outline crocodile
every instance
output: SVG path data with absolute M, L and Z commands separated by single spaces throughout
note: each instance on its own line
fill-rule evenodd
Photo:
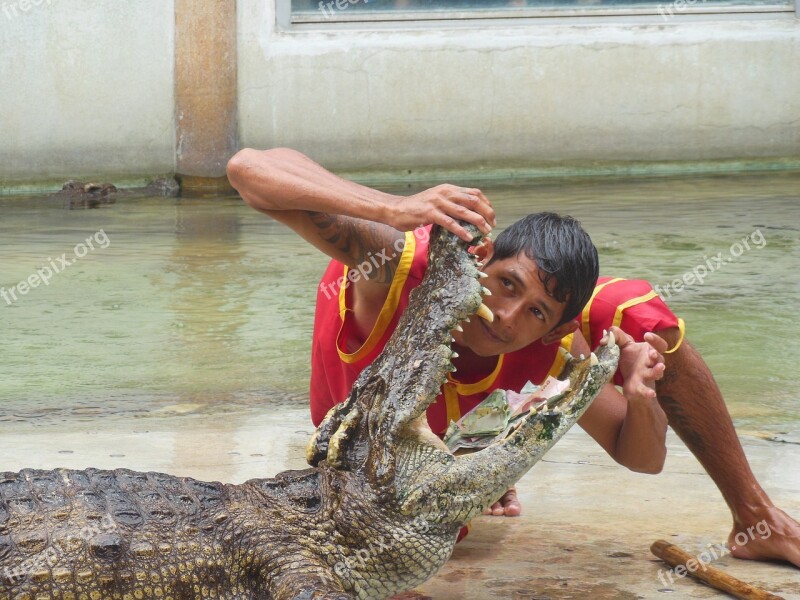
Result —
M 433 228 L 427 272 L 382 354 L 358 377 L 348 398 L 330 410 L 306 448 L 310 467 L 236 485 L 127 469 L 34 470 L 0 473 L 0 598 L 12 600 L 255 599 L 382 599 L 409 590 L 431 577 L 450 557 L 460 528 L 498 499 L 568 430 L 614 373 L 620 352 L 611 334 L 590 357 L 568 357 L 561 378 L 569 378 L 569 393 L 530 410 L 512 431 L 483 450 L 455 457 L 429 428 L 424 414 L 452 367 L 451 331 L 467 318 L 493 318 L 483 302 L 480 267 L 470 245 L 442 229 Z

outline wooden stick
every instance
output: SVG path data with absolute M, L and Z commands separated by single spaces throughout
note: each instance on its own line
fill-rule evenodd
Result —
M 737 598 L 745 600 L 785 600 L 780 597 L 746 583 L 718 569 L 707 565 L 678 547 L 664 540 L 656 540 L 651 547 L 651 552 L 659 558 L 665 561 L 672 567 L 682 567 L 687 574 L 704 582 L 710 586 L 723 591 Z M 689 564 L 690 560 L 693 565 Z

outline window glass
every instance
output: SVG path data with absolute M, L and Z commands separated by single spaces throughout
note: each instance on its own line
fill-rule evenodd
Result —
M 426 13 L 437 18 L 480 18 L 484 16 L 506 16 L 510 17 L 532 15 L 547 11 L 557 14 L 566 10 L 573 11 L 590 12 L 594 9 L 607 10 L 634 9 L 655 14 L 666 13 L 679 14 L 698 9 L 709 9 L 731 7 L 739 9 L 784 6 L 790 10 L 794 0 L 290 0 L 292 15 L 302 21 L 369 20 L 384 18 L 424 18 Z
M 370 15 L 374 18 L 397 16 L 402 17 L 403 13 L 452 13 L 454 18 L 466 16 L 477 18 L 487 14 L 508 13 L 508 16 L 522 16 L 533 11 L 551 11 L 556 14 L 560 11 L 585 11 L 593 9 L 647 9 L 657 14 L 659 8 L 671 9 L 674 13 L 706 8 L 785 6 L 788 10 L 793 4 L 793 0 L 291 0 L 292 15 L 303 15 L 305 20 L 359 20 Z

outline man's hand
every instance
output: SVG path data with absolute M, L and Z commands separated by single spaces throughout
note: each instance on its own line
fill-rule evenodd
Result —
M 665 368 L 664 359 L 662 353 L 667 350 L 668 346 L 665 340 L 653 333 L 646 333 L 644 342 L 636 344 L 631 337 L 618 327 L 611 327 L 612 331 L 620 348 L 619 368 L 624 380 L 623 389 L 623 394 L 628 401 L 639 399 L 656 399 L 655 383 L 663 377 Z
M 479 189 L 444 184 L 404 198 L 393 206 L 385 222 L 400 231 L 408 231 L 420 226 L 436 223 L 466 241 L 472 241 L 471 237 L 457 221 L 464 221 L 474 224 L 483 234 L 488 234 L 496 223 L 495 214 L 490 202 Z
M 516 487 L 511 487 L 501 498 L 501 499 L 490 507 L 484 510 L 483 514 L 485 515 L 514 517 L 521 515 L 521 506 L 517 498 Z

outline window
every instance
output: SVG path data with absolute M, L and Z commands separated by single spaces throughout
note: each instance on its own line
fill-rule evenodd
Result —
M 639 15 L 659 15 L 666 19 L 676 15 L 698 13 L 757 12 L 793 12 L 800 0 L 276 0 L 290 5 L 290 23 L 379 22 L 384 21 L 520 18 L 566 16 Z

